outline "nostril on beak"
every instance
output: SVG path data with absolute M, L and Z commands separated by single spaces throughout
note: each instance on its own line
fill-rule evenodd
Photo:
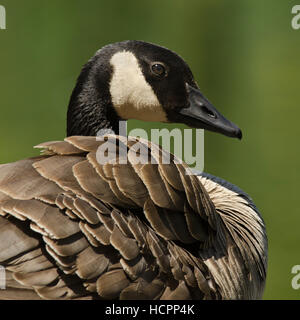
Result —
M 205 106 L 201 106 L 202 111 L 208 115 L 208 116 L 212 118 L 216 118 L 216 115 L 210 110 Z

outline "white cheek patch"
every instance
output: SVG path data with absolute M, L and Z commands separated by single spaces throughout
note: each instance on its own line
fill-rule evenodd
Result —
M 122 51 L 124 52 L 119 52 L 113 55 L 110 62 L 113 68 L 113 73 L 110 84 L 110 92 L 113 104 L 119 116 L 123 119 L 136 119 L 146 121 L 150 121 L 167 122 L 166 114 L 158 100 L 152 88 L 146 81 L 134 54 L 128 51 Z

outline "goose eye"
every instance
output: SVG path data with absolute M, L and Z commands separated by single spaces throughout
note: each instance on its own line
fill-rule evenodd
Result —
M 166 76 L 167 72 L 166 73 L 166 68 L 162 63 L 158 63 L 156 62 L 151 65 L 151 72 L 155 75 L 161 77 L 162 77 Z

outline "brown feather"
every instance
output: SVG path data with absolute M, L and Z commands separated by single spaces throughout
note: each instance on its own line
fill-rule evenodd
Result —
M 260 278 L 264 276 L 264 263 L 257 259 L 257 253 L 264 250 L 262 222 L 244 199 L 213 182 L 186 174 L 187 167 L 171 155 L 171 164 L 165 165 L 161 161 L 169 155 L 159 147 L 142 139 L 117 137 L 119 152 L 129 149 L 128 156 L 129 164 L 117 163 L 126 159 L 123 155 L 116 155 L 117 162 L 110 161 L 103 165 L 97 162 L 97 149 L 104 143 L 93 137 L 69 137 L 63 142 L 50 142 L 37 146 L 45 149 L 48 155 L 0 166 L 0 262 L 11 276 L 7 294 L 0 297 L 9 298 L 14 292 L 17 298 L 23 294 L 33 298 L 56 299 L 89 299 L 93 294 L 105 299 L 214 299 L 230 297 L 257 297 L 262 293 Z M 137 150 L 141 160 L 151 159 L 153 163 L 144 164 L 135 162 Z M 109 136 L 108 142 L 112 144 L 116 136 Z M 249 272 L 252 277 L 254 284 L 249 281 Z M 254 228 L 249 230 L 254 220 Z M 232 200 L 236 206 L 232 209 Z
M 97 281 L 97 291 L 101 298 L 102 297 L 108 299 L 113 299 L 119 296 L 122 290 L 128 286 L 130 282 L 129 281 L 126 276 L 123 270 L 119 269 L 115 269 L 108 272 L 101 276 Z

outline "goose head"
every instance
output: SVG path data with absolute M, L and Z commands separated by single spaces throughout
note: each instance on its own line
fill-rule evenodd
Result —
M 220 133 L 230 137 L 242 138 L 241 130 L 233 123 L 225 118 L 205 97 L 200 90 L 187 63 L 177 54 L 166 48 L 146 42 L 129 40 L 108 45 L 98 51 L 83 68 L 71 97 L 68 110 L 68 116 L 67 135 L 96 135 L 100 129 L 111 129 L 118 134 L 118 122 L 122 120 L 135 119 L 146 121 L 154 121 L 168 123 L 182 123 L 194 128 L 200 128 Z

